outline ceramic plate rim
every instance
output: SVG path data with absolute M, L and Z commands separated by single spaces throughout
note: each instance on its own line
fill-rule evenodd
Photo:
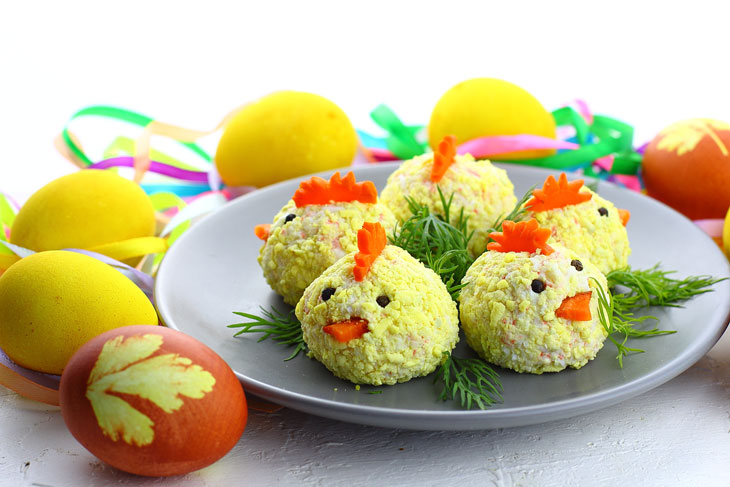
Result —
M 285 406 L 325 417 L 375 426 L 398 427 L 410 429 L 453 430 L 487 429 L 500 427 L 525 425 L 566 418 L 600 409 L 620 402 L 648 391 L 672 379 L 693 365 L 718 341 L 730 321 L 730 299 L 725 299 L 711 316 L 712 325 L 672 360 L 640 377 L 612 388 L 604 389 L 582 396 L 551 401 L 547 403 L 498 409 L 474 410 L 427 410 L 397 409 L 368 405 L 344 403 L 287 390 L 246 375 L 233 369 L 247 391 Z M 155 283 L 156 302 L 162 321 L 171 328 L 184 332 L 175 319 L 165 300 L 168 284 L 167 276 L 170 268 L 166 264 L 179 246 L 173 245 L 160 266 Z M 238 206 L 247 205 L 249 200 L 310 177 L 309 175 L 274 184 L 238 198 L 202 220 L 223 219 Z M 355 169 L 359 179 L 368 178 L 371 172 L 391 172 L 399 163 L 384 163 L 370 166 L 356 166 L 342 170 Z M 542 177 L 559 172 L 536 167 L 511 164 L 496 164 L 512 173 L 526 172 Z M 683 216 L 659 202 L 643 195 L 635 195 L 643 198 L 643 203 L 669 209 L 679 217 Z M 200 222 L 181 236 L 180 241 L 190 238 L 201 228 Z M 429 427 L 428 420 L 438 419 L 436 427 Z M 725 276 L 729 274 L 727 265 L 724 274 L 717 274 Z M 316 173 L 323 176 L 334 171 Z

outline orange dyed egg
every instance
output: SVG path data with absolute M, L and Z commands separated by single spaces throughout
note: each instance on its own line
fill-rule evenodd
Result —
M 673 124 L 660 132 L 647 147 L 642 162 L 642 170 L 644 182 L 649 195 L 667 204 L 691 219 L 723 218 L 730 207 L 730 124 L 710 119 L 691 119 Z
M 150 326 L 127 326 L 101 334 L 83 345 L 68 362 L 61 379 L 60 400 L 63 417 L 72 435 L 95 456 L 118 469 L 144 476 L 167 476 L 184 474 L 207 466 L 224 456 L 239 440 L 247 422 L 247 404 L 242 386 L 229 366 L 213 350 L 191 337 L 169 328 Z

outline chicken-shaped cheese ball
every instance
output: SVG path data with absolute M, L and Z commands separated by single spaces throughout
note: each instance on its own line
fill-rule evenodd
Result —
M 604 273 L 627 267 L 630 250 L 626 226 L 630 216 L 628 210 L 618 209 L 609 201 L 602 198 L 589 189 L 583 186 L 583 180 L 567 181 L 567 176 L 563 172 L 557 181 L 552 175 L 548 177 L 542 188 L 533 191 L 533 196 L 524 206 L 538 222 L 539 226 L 550 229 L 551 233 L 550 243 L 557 243 L 572 250 L 592 262 Z
M 474 258 L 484 251 L 488 238 L 486 229 L 490 228 L 498 218 L 508 214 L 513 208 L 517 200 L 514 194 L 514 188 L 505 170 L 496 167 L 486 160 L 477 161 L 469 154 L 457 155 L 454 136 L 447 136 L 440 143 L 435 153 L 418 156 L 405 162 L 389 176 L 387 183 L 381 194 L 381 202 L 390 208 L 397 219 L 403 221 L 412 215 L 405 197 L 412 198 L 415 202 L 427 206 L 433 213 L 443 215 L 444 207 L 438 188 L 447 201 L 453 195 L 449 218 L 456 219 L 462 210 L 464 217 L 468 217 L 467 230 L 474 233 L 469 243 L 469 252 Z
M 489 234 L 495 241 L 488 244 L 488 251 L 481 255 L 469 269 L 462 281 L 465 285 L 460 294 L 460 315 L 462 327 L 468 344 L 486 361 L 520 372 L 540 373 L 559 371 L 567 367 L 580 368 L 593 358 L 602 347 L 607 334 L 599 319 L 597 285 L 608 295 L 606 278 L 595 266 L 575 253 L 556 244 L 554 248 L 546 244 L 550 229 L 539 228 L 536 219 L 525 222 L 516 223 L 509 221 L 503 222 L 503 233 Z
M 456 305 L 438 275 L 426 267 L 401 248 L 386 244 L 385 230 L 379 223 L 365 223 L 358 233 L 358 252 L 349 254 L 338 261 L 308 286 L 296 308 L 296 315 L 302 324 L 303 338 L 312 356 L 322 363 L 335 375 L 357 384 L 390 385 L 431 373 L 444 361 L 444 352 L 451 352 L 458 340 L 458 315 Z
M 377 201 L 377 190 L 371 181 L 357 183 L 351 171 L 343 179 L 337 171 L 328 181 L 316 176 L 300 184 L 292 199 L 275 216 L 272 224 L 256 225 L 255 234 L 264 241 L 259 254 L 258 261 L 263 270 L 264 276 L 273 290 L 282 296 L 286 303 L 295 306 L 301 297 L 305 288 L 326 269 L 340 258 L 357 249 L 357 232 L 367 220 L 381 222 L 387 231 L 392 231 L 396 221 L 389 209 Z

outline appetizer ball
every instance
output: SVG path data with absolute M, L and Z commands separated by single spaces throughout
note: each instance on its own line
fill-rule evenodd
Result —
M 470 268 L 462 281 L 465 285 L 460 294 L 460 316 L 467 343 L 486 361 L 517 371 L 538 374 L 563 370 L 567 367 L 580 368 L 593 358 L 602 347 L 607 333 L 598 318 L 598 285 L 608 294 L 606 280 L 602 273 L 586 259 L 558 245 L 553 248 L 545 243 L 551 231 L 539 228 L 535 219 L 526 222 L 514 223 L 506 220 L 503 225 L 504 233 L 493 233 L 489 250 L 480 256 Z
M 395 225 L 395 218 L 387 207 L 377 202 L 377 190 L 372 182 L 356 183 L 353 173 L 349 172 L 343 180 L 337 171 L 328 182 L 316 176 L 302 183 L 292 199 L 280 210 L 270 225 L 260 225 L 256 227 L 256 235 L 264 241 L 259 254 L 258 261 L 263 270 L 264 276 L 273 290 L 282 296 L 286 303 L 295 306 L 307 286 L 334 262 L 347 254 L 357 250 L 357 232 L 365 221 L 381 222 L 389 233 Z
M 609 201 L 604 199 L 583 185 L 582 179 L 569 182 L 563 172 L 557 182 L 553 176 L 549 176 L 545 182 L 543 188 L 534 190 L 532 198 L 524 205 L 531 217 L 535 218 L 540 226 L 550 229 L 551 233 L 550 243 L 556 243 L 570 249 L 593 263 L 603 273 L 626 267 L 628 263 L 628 258 L 631 251 L 626 228 L 630 215 L 627 210 L 618 209 Z
M 439 276 L 398 247 L 386 245 L 385 231 L 380 224 L 366 223 L 358 233 L 359 252 L 349 254 L 329 268 L 308 287 L 296 308 L 296 314 L 302 324 L 303 336 L 312 356 L 322 363 L 336 376 L 358 384 L 391 385 L 431 373 L 444 361 L 444 352 L 450 352 L 458 341 L 458 317 L 456 305 Z
M 730 123 L 709 119 L 691 119 L 672 124 L 660 132 L 646 148 L 642 161 L 642 177 L 649 195 L 672 207 L 691 219 L 723 218 L 730 204 Z
M 505 170 L 495 167 L 488 161 L 475 161 L 471 154 L 456 155 L 454 136 L 448 136 L 441 143 L 434 154 L 421 155 L 405 162 L 389 176 L 387 183 L 381 194 L 381 202 L 391 209 L 396 218 L 402 221 L 406 220 L 412 215 L 405 197 L 413 198 L 416 202 L 427 206 L 434 213 L 443 215 L 444 210 L 438 188 L 447 200 L 453 195 L 450 216 L 454 220 L 463 208 L 464 216 L 468 216 L 467 229 L 474 232 L 468 249 L 474 258 L 482 253 L 486 247 L 488 228 L 492 227 L 498 218 L 509 213 L 517 202 L 513 186 Z

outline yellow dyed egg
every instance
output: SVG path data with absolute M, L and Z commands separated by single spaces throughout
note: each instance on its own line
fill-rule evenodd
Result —
M 155 231 L 155 211 L 149 198 L 137 184 L 110 171 L 96 170 L 83 170 L 54 180 L 33 194 L 18 212 L 11 229 L 11 242 L 22 247 L 37 251 L 77 248 L 89 249 L 101 245 L 133 238 L 152 236 Z
M 347 166 L 354 160 L 357 144 L 356 132 L 346 114 L 333 102 L 314 94 L 292 91 L 279 91 L 266 96 L 244 107 L 227 125 L 217 147 L 215 162 L 222 181 L 231 186 L 264 186 L 280 181 L 311 173 Z
M 447 91 L 437 103 L 432 113 L 428 128 L 429 145 L 435 150 L 439 142 L 447 135 L 455 135 L 459 144 L 476 138 L 488 136 L 530 134 L 552 138 L 556 138 L 556 128 L 554 119 L 538 100 L 525 90 L 509 82 L 493 78 L 476 78 L 459 83 Z M 492 156 L 498 160 L 513 160 L 543 157 L 553 154 L 554 150 L 532 150 Z
M 75 351 L 91 338 L 114 328 L 136 324 L 157 325 L 158 319 L 154 307 L 142 291 L 130 280 L 118 271 L 91 257 L 70 251 L 47 251 L 30 255 L 13 264 L 0 278 L 0 346 L 13 361 L 26 368 L 51 374 L 60 374 Z

